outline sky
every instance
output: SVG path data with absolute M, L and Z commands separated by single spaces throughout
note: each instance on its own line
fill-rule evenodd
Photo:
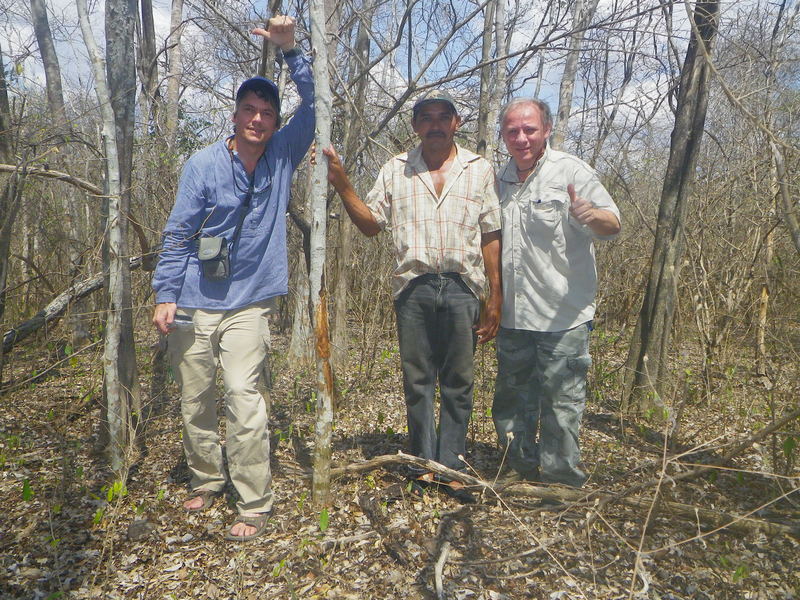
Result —
M 9 66 L 9 56 L 19 59 L 13 66 L 18 78 L 11 82 L 12 86 L 18 86 L 21 91 L 44 88 L 44 74 L 30 17 L 28 0 L 0 0 L 0 47 L 7 70 Z M 66 88 L 71 84 L 82 87 L 79 82 L 87 82 L 90 70 L 86 49 L 80 28 L 74 0 L 46 0 L 50 25 Z M 154 20 L 157 39 L 163 40 L 169 32 L 170 20 L 170 0 L 153 0 Z M 87 0 L 93 33 L 99 46 L 104 47 L 104 2 L 96 0 Z

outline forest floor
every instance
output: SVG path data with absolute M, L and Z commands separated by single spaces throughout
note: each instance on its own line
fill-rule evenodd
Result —
M 188 515 L 181 507 L 187 492 L 188 472 L 183 454 L 177 388 L 170 383 L 162 403 L 152 408 L 142 447 L 124 485 L 115 484 L 96 448 L 101 388 L 100 345 L 69 357 L 53 343 L 49 354 L 33 343 L 16 349 L 7 357 L 6 378 L 12 385 L 0 402 L 0 598 L 414 599 L 492 600 L 526 598 L 771 599 L 800 597 L 800 477 L 795 420 L 778 434 L 751 445 L 723 467 L 686 480 L 675 478 L 722 456 L 736 443 L 798 405 L 797 373 L 784 374 L 770 394 L 735 369 L 725 372 L 712 399 L 698 400 L 689 384 L 677 433 L 667 442 L 644 421 L 622 421 L 612 410 L 622 346 L 596 340 L 592 395 L 587 407 L 582 434 L 583 459 L 592 476 L 584 489 L 561 502 L 542 498 L 559 491 L 557 486 L 497 485 L 484 489 L 477 504 L 462 506 L 442 493 L 410 496 L 402 464 L 335 478 L 332 487 L 333 504 L 325 515 L 312 507 L 310 479 L 314 428 L 313 376 L 289 369 L 282 357 L 287 340 L 275 335 L 271 419 L 271 459 L 276 500 L 266 536 L 236 544 L 222 537 L 234 516 L 232 490 L 208 512 Z M 339 379 L 341 395 L 334 430 L 333 462 L 340 467 L 405 450 L 405 414 L 397 353 L 386 343 L 367 372 L 353 358 L 352 374 Z M 492 484 L 501 460 L 490 416 L 494 361 L 491 348 L 477 353 L 478 376 L 467 458 L 476 476 Z M 140 365 L 149 363 L 147 346 L 141 343 Z M 149 389 L 149 366 L 142 369 L 143 390 Z M 57 368 L 41 373 L 60 358 Z

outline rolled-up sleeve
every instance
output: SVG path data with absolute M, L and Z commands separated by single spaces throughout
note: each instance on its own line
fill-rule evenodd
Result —
M 501 210 L 497 190 L 496 180 L 493 172 L 489 171 L 484 178 L 482 188 L 482 208 L 479 220 L 481 233 L 490 233 L 501 229 Z
M 374 217 L 376 222 L 382 230 L 386 228 L 391 219 L 391 195 L 386 183 L 386 177 L 392 178 L 391 160 L 381 168 L 381 170 L 372 188 L 365 198 L 365 203 Z

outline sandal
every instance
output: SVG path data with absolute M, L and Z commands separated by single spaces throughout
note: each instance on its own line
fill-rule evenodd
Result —
M 413 496 L 421 497 L 425 494 L 428 488 L 434 485 L 434 472 L 429 472 L 423 474 L 418 477 L 409 479 L 409 491 Z
M 225 539 L 231 541 L 245 541 L 253 539 L 260 536 L 265 532 L 270 513 L 259 513 L 259 514 L 250 516 L 248 515 L 238 515 L 228 531 L 225 535 Z M 243 524 L 247 526 L 253 527 L 257 530 L 249 535 L 232 535 L 231 530 L 236 524 Z
M 200 512 L 209 509 L 214 504 L 214 499 L 222 494 L 222 492 L 203 488 L 197 488 L 199 489 L 192 490 L 184 502 L 184 503 L 196 498 L 201 498 L 203 502 L 199 507 L 193 508 L 189 508 L 183 507 L 189 512 Z
M 443 481 L 438 481 L 439 489 L 462 504 L 475 504 L 477 501 L 474 495 L 466 489 L 465 485 L 458 481 L 454 480 L 449 482 Z

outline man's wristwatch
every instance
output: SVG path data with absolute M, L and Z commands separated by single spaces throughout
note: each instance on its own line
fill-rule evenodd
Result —
M 296 56 L 300 54 L 300 50 L 296 45 L 289 50 L 282 50 L 282 53 L 283 57 L 288 58 Z

